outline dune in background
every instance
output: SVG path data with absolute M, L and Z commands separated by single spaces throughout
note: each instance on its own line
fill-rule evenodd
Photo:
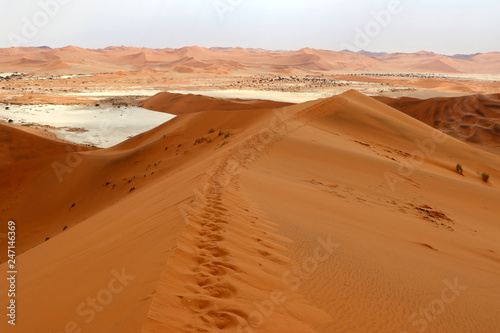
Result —
M 289 74 L 295 71 L 304 72 L 378 72 L 447 73 L 500 74 L 500 52 L 495 52 L 459 57 L 441 55 L 430 52 L 378 54 L 366 52 L 333 51 L 305 48 L 295 51 L 271 51 L 260 49 L 228 48 L 206 48 L 194 46 L 177 49 L 156 49 L 129 47 L 108 47 L 104 49 L 87 49 L 74 46 L 69 46 L 58 49 L 23 47 L 0 49 L 0 64 L 4 72 L 64 73 L 69 74 L 109 72 L 141 70 L 153 71 L 158 70 L 186 74 L 200 73 L 211 74 L 223 74 L 247 72 L 269 72 Z
M 167 123 L 110 148 L 83 151 L 79 148 L 2 126 L 2 175 L 10 175 L 22 170 L 19 177 L 2 177 L 0 214 L 17 222 L 19 243 L 19 332 L 63 332 L 66 328 L 91 332 L 371 332 L 499 332 L 500 217 L 500 157 L 465 142 L 487 145 L 492 139 L 486 136 L 463 142 L 450 135 L 462 136 L 463 117 L 470 114 L 477 128 L 494 130 L 497 113 L 497 96 L 482 96 L 461 100 L 382 100 L 394 108 L 353 90 L 338 96 L 295 105 L 258 101 L 228 101 L 190 95 L 160 94 L 144 102 L 145 107 L 179 115 Z M 119 48 L 100 52 L 122 52 L 127 61 L 158 62 L 155 51 L 134 56 Z M 306 50 L 293 61 L 303 64 L 315 62 L 314 51 Z M 197 48 L 165 52 L 209 55 L 215 51 Z M 262 51 L 226 50 L 227 54 L 250 54 Z M 455 172 L 456 163 L 463 165 L 463 176 Z M 480 172 L 489 173 L 489 182 L 482 182 Z M 430 127 L 451 131 L 448 136 Z M 1 331 L 7 330 L 6 320 L 0 322 Z M 193 60 L 184 66 L 203 66 Z M 8 287 L 5 279 L 1 281 L 0 288 Z M 60 52 L 82 52 L 72 48 Z
M 461 140 L 495 152 L 500 154 L 500 94 L 494 95 L 475 95 L 453 98 L 435 98 L 424 100 L 406 97 L 395 99 L 378 96 L 374 98 L 378 100 L 452 136 Z
M 294 103 L 337 95 L 353 89 L 370 96 L 427 98 L 436 97 L 457 97 L 475 94 L 497 94 L 500 89 L 500 52 L 470 55 L 448 56 L 423 51 L 410 54 L 400 53 L 385 54 L 381 53 L 318 50 L 306 48 L 295 51 L 271 51 L 260 49 L 184 47 L 179 49 L 154 49 L 130 47 L 108 47 L 104 49 L 86 49 L 72 46 L 61 48 L 35 47 L 0 49 L 0 66 L 4 73 L 0 73 L 0 102 L 4 104 L 31 105 L 55 104 L 60 105 L 110 105 L 115 106 L 142 105 L 144 100 L 160 92 L 191 93 L 232 99 L 231 103 L 221 109 L 228 109 L 232 103 L 242 104 L 240 110 L 254 108 L 256 103 L 262 104 L 257 107 L 276 107 L 266 102 L 237 101 L 236 98 L 270 100 Z M 167 104 L 158 99 L 157 104 L 164 109 Z M 210 106 L 211 102 L 207 100 L 200 104 Z
M 163 92 L 155 95 L 145 100 L 141 105 L 145 109 L 177 115 L 183 114 L 194 113 L 204 111 L 219 111 L 242 110 L 248 110 L 271 109 L 292 105 L 292 103 L 275 102 L 266 100 L 253 100 L 231 99 L 222 99 L 198 95 L 188 94 L 188 95 L 173 93 Z

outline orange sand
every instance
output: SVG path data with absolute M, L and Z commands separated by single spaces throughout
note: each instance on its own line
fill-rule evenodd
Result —
M 500 74 L 500 52 L 480 54 L 464 59 L 456 58 L 424 51 L 410 54 L 396 53 L 380 56 L 305 48 L 295 51 L 270 51 L 258 49 L 231 48 L 227 49 L 205 48 L 196 46 L 177 49 L 154 49 L 130 47 L 110 47 L 103 49 L 88 49 L 69 46 L 57 49 L 35 48 L 18 48 L 0 49 L 2 70 L 6 72 L 30 72 L 71 73 L 76 74 L 85 73 L 114 72 L 131 69 L 148 71 L 167 70 L 178 73 L 201 73 L 224 74 L 245 71 L 273 71 L 288 74 L 290 70 L 307 71 L 368 72 L 468 73 Z
M 500 223 L 500 157 L 440 133 L 425 123 L 353 90 L 336 97 L 278 108 L 270 105 L 242 111 L 227 110 L 230 102 L 210 99 L 210 111 L 200 111 L 198 107 L 154 129 L 108 149 L 84 151 L 68 155 L 67 147 L 77 151 L 76 146 L 62 144 L 8 127 L 1 126 L 1 217 L 15 220 L 18 227 L 18 321 L 15 329 L 0 321 L 1 332 L 183 332 L 500 332 Z M 63 174 L 61 183 L 51 165 L 56 161 L 72 170 Z M 186 96 L 186 111 L 192 104 L 204 103 L 202 97 Z M 156 62 L 155 55 L 146 53 L 136 58 Z M 478 171 L 490 174 L 489 183 L 481 182 Z M 463 166 L 463 176 L 454 171 L 457 162 Z M 6 290 L 7 280 L 1 279 L 0 290 Z M 63 52 L 81 52 L 73 47 Z M 5 261 L 0 270 L 7 271 Z

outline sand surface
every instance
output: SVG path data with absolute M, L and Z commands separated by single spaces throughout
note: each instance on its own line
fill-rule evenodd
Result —
M 143 102 L 154 108 L 169 110 L 162 102 L 176 100 L 177 118 L 107 149 L 94 149 L 52 140 L 0 124 L 1 165 L 0 215 L 6 220 L 15 220 L 18 226 L 18 323 L 15 332 L 35 332 L 193 332 L 500 332 L 500 223 L 500 156 L 482 149 L 491 139 L 483 135 L 474 147 L 456 133 L 443 134 L 424 121 L 447 116 L 440 113 L 418 121 L 428 110 L 413 100 L 403 112 L 354 90 L 336 96 L 294 105 L 261 101 L 221 100 L 204 96 L 161 94 Z M 456 112 L 470 112 L 471 105 L 494 121 L 494 96 L 442 101 Z M 2 252 L 0 269 L 6 271 L 6 257 Z M 2 319 L 1 332 L 13 331 Z M 455 172 L 456 163 L 463 165 L 463 176 Z M 480 172 L 489 173 L 488 183 L 481 180 Z M 0 290 L 6 290 L 7 280 L 0 280 Z M 441 101 L 429 101 L 430 105 L 440 105 Z M 208 110 L 199 110 L 206 101 Z

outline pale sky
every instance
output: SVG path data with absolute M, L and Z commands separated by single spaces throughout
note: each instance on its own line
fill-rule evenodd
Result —
M 500 0 L 282 0 L 21 0 L 0 0 L 0 47 L 23 46 L 49 46 L 53 48 L 74 45 L 87 48 L 101 48 L 120 45 L 156 48 L 179 48 L 184 46 L 265 48 L 271 50 L 295 50 L 305 47 L 332 50 L 347 48 L 355 50 L 363 49 L 380 52 L 413 52 L 423 50 L 444 54 L 470 53 L 500 51 Z

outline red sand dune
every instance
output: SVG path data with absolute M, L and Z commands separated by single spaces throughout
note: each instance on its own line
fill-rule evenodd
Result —
M 459 69 L 454 68 L 440 60 L 431 60 L 431 61 L 416 65 L 412 67 L 412 72 L 416 72 L 443 73 L 460 73 Z
M 268 110 L 190 112 L 111 148 L 78 153 L 81 160 L 60 183 L 50 167 L 30 171 L 32 181 L 19 183 L 15 193 L 0 201 L 2 216 L 13 217 L 19 227 L 18 292 L 19 316 L 16 329 L 21 332 L 163 332 L 404 332 L 499 332 L 500 216 L 500 157 L 457 140 L 389 106 L 352 90 L 336 97 Z M 55 147 L 51 160 L 64 163 L 65 156 Z M 476 171 L 484 171 L 490 174 L 489 183 L 482 182 Z M 38 137 L 26 136 L 26 142 L 47 144 Z M 43 154 L 28 155 L 33 162 L 45 158 Z M 454 171 L 458 161 L 464 168 L 463 176 Z M 4 319 L 0 323 L 1 332 L 11 330 Z M 2 278 L 0 288 L 5 291 L 7 281 Z M 29 152 L 30 144 L 17 147 Z M 187 101 L 203 98 L 187 95 Z M 12 189 L 3 185 L 1 194 Z M 176 96 L 156 96 L 167 100 Z M 48 235 L 52 238 L 36 246 Z
M 429 125 L 439 129 L 454 137 L 467 142 L 478 144 L 483 147 L 493 148 L 500 153 L 500 94 L 494 95 L 477 95 L 453 98 L 436 98 L 425 100 L 406 97 L 398 99 L 394 99 L 385 97 L 375 97 L 376 99 L 409 115 Z
M 259 49 L 227 48 L 213 48 L 209 49 L 195 46 L 178 49 L 153 49 L 129 47 L 109 47 L 105 49 L 85 49 L 73 46 L 58 49 L 38 48 L 20 48 L 0 49 L 0 63 L 4 71 L 71 73 L 115 72 L 122 70 L 138 70 L 148 67 L 185 73 L 229 73 L 237 71 L 250 71 L 267 72 L 293 70 L 308 72 L 410 72 L 496 74 L 500 73 L 500 53 L 496 52 L 476 55 L 464 58 L 440 55 L 425 51 L 409 54 L 400 53 L 386 54 L 341 52 L 306 48 L 295 51 L 270 51 Z M 71 64 L 71 67 L 55 67 L 49 64 L 56 56 L 64 63 Z
M 150 110 L 168 113 L 177 115 L 205 111 L 247 110 L 272 109 L 287 106 L 293 104 L 287 103 L 270 101 L 266 100 L 253 100 L 231 99 L 222 99 L 209 97 L 200 95 L 187 94 L 180 94 L 164 92 L 155 95 L 144 101 L 141 106 Z

